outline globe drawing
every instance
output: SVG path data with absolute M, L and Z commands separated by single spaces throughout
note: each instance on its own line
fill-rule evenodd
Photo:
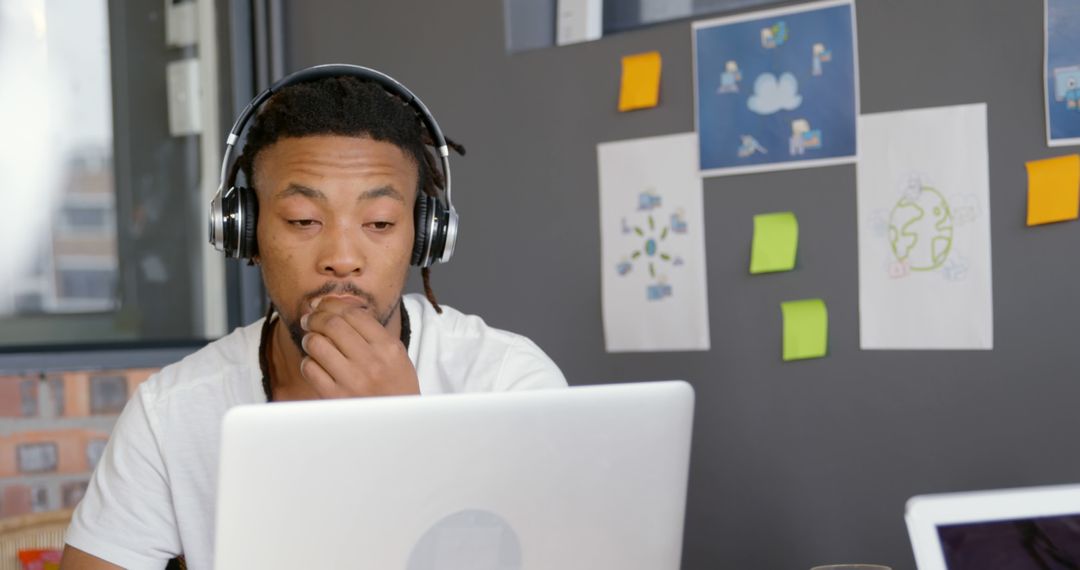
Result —
M 945 263 L 953 243 L 953 217 L 947 202 L 940 192 L 930 187 L 922 186 L 915 195 L 909 194 L 900 199 L 891 211 L 889 222 L 889 237 L 892 250 L 898 261 L 906 264 L 912 271 L 929 271 L 939 268 Z

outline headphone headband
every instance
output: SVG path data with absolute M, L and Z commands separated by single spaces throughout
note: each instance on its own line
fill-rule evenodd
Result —
M 289 86 L 335 76 L 350 76 L 377 84 L 415 109 L 431 136 L 441 164 L 444 183 L 445 204 L 430 204 L 426 209 L 430 215 L 432 227 L 441 230 L 432 235 L 427 228 L 417 235 L 425 238 L 425 243 L 419 244 L 423 253 L 413 262 L 425 268 L 436 262 L 447 262 L 452 255 L 456 241 L 458 217 L 451 200 L 451 179 L 449 165 L 449 149 L 442 131 L 425 104 L 400 82 L 377 70 L 352 64 L 323 64 L 300 70 L 282 78 L 258 94 L 241 112 L 226 138 L 218 191 L 211 205 L 210 228 L 210 243 L 230 256 L 247 257 L 254 252 L 244 252 L 244 223 L 230 223 L 225 219 L 230 217 L 222 208 L 223 200 L 235 200 L 234 193 L 236 169 L 232 168 L 234 148 L 243 130 L 262 105 L 277 92 Z M 226 246 L 228 227 L 236 225 L 238 250 Z M 435 244 L 430 242 L 440 233 L 445 237 L 445 241 Z M 242 219 L 242 210 L 231 217 Z M 433 202 L 442 202 L 436 197 Z M 420 196 L 418 201 L 426 197 Z

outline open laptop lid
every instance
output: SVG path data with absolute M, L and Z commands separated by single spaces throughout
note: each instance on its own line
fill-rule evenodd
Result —
M 1067 570 L 1080 568 L 1080 484 L 917 496 L 908 500 L 905 517 L 917 564 L 918 570 Z
M 216 568 L 355 568 L 420 570 L 516 570 L 556 568 L 560 570 L 676 570 L 680 564 L 694 394 L 686 382 L 660 382 L 501 393 L 361 399 L 243 406 L 228 412 L 223 423 L 216 535 Z

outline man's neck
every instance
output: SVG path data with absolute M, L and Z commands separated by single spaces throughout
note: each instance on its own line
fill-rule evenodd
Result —
M 280 316 L 273 325 L 270 346 L 270 379 L 274 401 L 292 401 L 321 399 L 301 373 L 300 366 L 303 356 L 299 348 L 293 340 L 285 323 Z M 396 305 L 385 328 L 395 336 L 400 338 L 402 327 L 401 314 L 402 308 Z

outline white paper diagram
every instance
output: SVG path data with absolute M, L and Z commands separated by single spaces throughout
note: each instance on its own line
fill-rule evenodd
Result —
M 991 349 L 993 343 L 986 107 L 980 104 L 860 116 L 860 160 L 858 171 L 859 252 L 861 345 L 863 349 Z
M 701 180 L 697 173 L 697 137 L 691 133 L 600 144 L 598 150 L 601 219 L 603 312 L 606 345 L 608 352 L 679 350 L 708 350 L 709 334 L 705 270 Z

